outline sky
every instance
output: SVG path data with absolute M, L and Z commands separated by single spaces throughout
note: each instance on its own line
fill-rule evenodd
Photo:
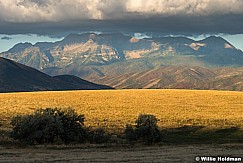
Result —
M 59 40 L 69 33 L 78 33 L 86 31 L 121 32 L 134 32 L 138 33 L 149 32 L 160 33 L 166 35 L 183 35 L 195 38 L 199 38 L 210 35 L 220 35 L 229 41 L 239 49 L 243 49 L 243 0 L 0 0 L 0 52 L 7 49 L 17 42 L 30 42 L 34 43 L 38 41 L 52 41 Z

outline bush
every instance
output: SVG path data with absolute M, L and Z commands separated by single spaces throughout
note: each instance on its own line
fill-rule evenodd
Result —
M 138 139 L 138 135 L 137 134 L 131 125 L 126 125 L 125 134 L 127 140 L 130 141 L 134 141 Z
M 125 133 L 127 140 L 132 141 L 141 139 L 147 143 L 149 145 L 151 144 L 159 141 L 161 137 L 161 135 L 157 125 L 157 120 L 155 116 L 153 115 L 141 114 L 135 122 L 136 123 L 135 130 L 131 125 L 127 125 L 125 131 Z
M 3 132 L 1 128 L 2 126 L 2 122 L 1 124 L 2 121 L 0 119 L 0 140 L 3 136 Z
M 60 135 L 60 137 L 65 143 L 74 142 L 84 142 L 86 138 L 86 131 L 84 128 L 84 115 L 79 115 L 73 110 L 66 110 L 60 114 L 63 127 L 63 131 Z
M 45 143 L 52 143 L 60 139 L 64 142 L 67 143 L 75 141 L 79 142 L 83 142 L 85 138 L 86 133 L 84 127 L 83 129 L 84 123 L 84 115 L 79 115 L 73 110 L 69 109 L 65 111 L 62 111 L 56 108 L 52 109 L 51 107 L 46 109 L 40 109 L 36 111 L 33 115 L 29 115 L 17 116 L 12 119 L 11 124 L 13 126 L 13 130 L 11 133 L 11 137 L 31 144 L 36 143 L 42 144 Z
M 109 140 L 109 136 L 105 134 L 105 132 L 103 128 L 99 128 L 94 130 L 89 130 L 87 136 L 88 140 L 90 143 L 94 143 L 99 144 L 107 142 Z

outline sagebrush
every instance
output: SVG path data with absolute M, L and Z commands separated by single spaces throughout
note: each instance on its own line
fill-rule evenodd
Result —
M 141 139 L 149 145 L 156 142 L 160 141 L 161 137 L 160 131 L 157 125 L 157 119 L 154 115 L 144 114 L 140 114 L 135 122 L 136 124 L 135 128 L 134 129 L 131 125 L 127 125 L 125 131 L 125 133 L 127 140 L 132 141 L 136 141 L 140 139 Z
M 60 140 L 66 143 L 73 142 L 84 142 L 86 136 L 86 132 L 84 128 L 84 115 L 78 114 L 72 109 L 67 109 L 63 110 L 56 108 L 49 108 L 45 109 L 39 109 L 34 112 L 34 114 L 28 115 L 23 115 L 17 116 L 12 119 L 11 124 L 13 126 L 13 130 L 11 133 L 11 137 L 18 140 L 26 142 L 32 144 L 37 143 L 41 144 L 46 143 L 52 143 L 56 141 Z

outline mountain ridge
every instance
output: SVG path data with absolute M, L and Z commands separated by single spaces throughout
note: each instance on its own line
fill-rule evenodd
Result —
M 92 89 L 112 89 L 112 88 L 108 86 L 95 84 L 79 78 L 70 75 L 66 75 L 64 79 L 62 76 L 58 76 L 52 77 L 37 70 L 32 68 L 15 62 L 4 58 L 0 57 L 0 92 L 22 92 L 35 91 L 58 90 L 76 90 L 83 89 L 87 90 Z
M 208 90 L 222 90 L 239 91 L 243 91 L 243 68 L 221 68 L 209 69 L 196 66 L 164 66 L 164 67 L 143 71 L 139 72 L 135 72 L 127 74 L 122 74 L 116 75 L 110 74 L 105 77 L 101 77 L 95 80 L 98 83 L 102 84 L 106 83 L 106 84 L 118 89 L 145 89 L 143 88 L 150 89 L 185 89 Z M 91 77 L 89 81 L 92 81 Z
M 33 45 L 29 43 L 21 43 L 17 44 L 12 48 L 7 51 L 0 54 L 1 56 L 40 70 L 42 69 L 54 67 L 60 68 L 64 68 L 72 63 L 76 63 L 81 66 L 88 65 L 110 65 L 108 64 L 127 61 L 131 59 L 137 59 L 144 58 L 149 60 L 152 57 L 156 57 L 162 62 L 171 56 L 187 56 L 196 57 L 197 61 L 205 65 L 205 67 L 220 67 L 229 66 L 238 67 L 243 66 L 243 52 L 240 50 L 235 48 L 231 43 L 220 37 L 211 36 L 207 38 L 197 41 L 184 37 L 170 37 L 148 38 L 140 39 L 129 36 L 125 36 L 119 33 L 113 34 L 104 34 L 87 33 L 83 34 L 71 34 L 65 37 L 63 40 L 55 42 L 38 42 Z M 175 61 L 173 57 L 169 60 Z M 36 55 L 36 58 L 31 56 Z

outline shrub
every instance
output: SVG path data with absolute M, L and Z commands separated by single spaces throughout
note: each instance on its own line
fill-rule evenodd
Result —
M 151 144 L 159 141 L 161 137 L 161 135 L 157 125 L 157 120 L 155 116 L 153 115 L 144 114 L 140 114 L 138 118 L 135 122 L 136 123 L 135 130 L 131 125 L 127 125 L 126 129 L 125 130 L 126 137 L 129 141 L 142 139 L 144 141 L 149 145 Z
M 2 128 L 2 124 L 0 119 L 0 140 L 3 136 L 3 132 L 1 126 Z
M 51 107 L 46 109 L 39 109 L 32 115 L 27 115 L 17 116 L 12 119 L 11 124 L 13 126 L 13 130 L 11 133 L 11 137 L 31 144 L 36 143 L 42 144 L 45 143 L 52 143 L 56 140 L 61 139 L 63 142 L 68 143 L 74 141 L 80 142 L 84 141 L 85 135 L 85 131 L 83 127 L 84 125 L 84 115 L 79 115 L 70 109 L 66 110 L 67 111 L 62 111 L 56 108 L 52 109 Z
M 87 133 L 88 140 L 90 143 L 94 143 L 98 144 L 107 142 L 109 140 L 109 136 L 105 134 L 105 132 L 103 128 L 99 128 L 94 130 L 89 130 L 88 135 Z
M 74 142 L 84 142 L 86 138 L 86 131 L 84 128 L 84 115 L 79 115 L 73 110 L 69 110 L 71 109 L 64 111 L 60 113 L 62 123 L 63 127 L 63 131 L 60 135 L 60 137 L 65 143 Z
M 130 141 L 134 141 L 138 139 L 138 135 L 137 134 L 131 125 L 126 125 L 125 134 L 127 140 Z

